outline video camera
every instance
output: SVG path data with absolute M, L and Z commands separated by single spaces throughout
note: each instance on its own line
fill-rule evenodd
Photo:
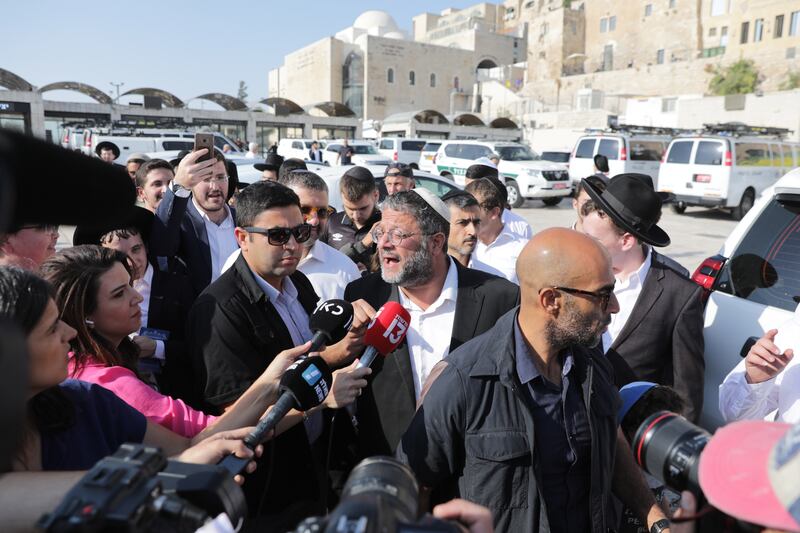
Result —
M 341 533 L 357 531 L 363 533 L 454 533 L 465 532 L 464 528 L 455 523 L 436 519 L 429 515 L 419 516 L 418 500 L 419 494 L 418 485 L 412 471 L 405 465 L 390 457 L 376 456 L 361 461 L 352 471 L 345 484 L 339 505 L 327 517 L 311 517 L 300 523 L 293 533 Z
M 42 517 L 37 524 L 39 528 L 50 532 L 91 531 L 166 532 L 194 532 L 210 518 L 224 512 L 234 525 L 240 523 L 246 515 L 247 508 L 243 493 L 226 469 L 219 466 L 197 465 L 168 460 L 159 449 L 136 444 L 124 444 L 115 454 L 97 462 L 69 492 L 53 512 Z

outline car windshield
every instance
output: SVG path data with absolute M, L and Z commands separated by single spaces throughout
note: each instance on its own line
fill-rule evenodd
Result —
M 365 154 L 378 155 L 379 153 L 374 146 L 370 145 L 351 145 L 355 154 Z
M 498 147 L 497 150 L 498 154 L 502 160 L 511 161 L 522 161 L 539 160 L 540 158 L 535 152 L 524 146 L 506 146 L 504 147 Z
M 554 162 L 565 163 L 569 162 L 570 152 L 542 152 L 541 157 L 544 160 L 550 161 Z

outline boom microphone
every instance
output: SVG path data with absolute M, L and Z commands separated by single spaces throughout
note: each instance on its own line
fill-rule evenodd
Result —
M 397 348 L 406 335 L 410 321 L 410 313 L 397 302 L 387 302 L 376 313 L 365 332 L 364 341 L 367 347 L 356 368 L 369 367 L 378 354 L 386 356 Z
M 339 299 L 331 299 L 319 304 L 309 319 L 309 328 L 313 332 L 312 343 L 309 352 L 316 352 L 324 345 L 330 346 L 342 340 L 348 332 L 352 324 L 354 315 L 352 303 Z
M 299 360 L 289 367 L 283 375 L 280 382 L 280 394 L 277 401 L 269 413 L 261 419 L 255 429 L 243 439 L 245 445 L 253 449 L 264 440 L 268 434 L 293 407 L 301 411 L 306 411 L 322 403 L 328 394 L 332 383 L 332 373 L 326 362 L 319 355 Z M 222 460 L 221 465 L 234 475 L 242 473 L 250 459 L 240 458 L 234 455 L 229 455 Z

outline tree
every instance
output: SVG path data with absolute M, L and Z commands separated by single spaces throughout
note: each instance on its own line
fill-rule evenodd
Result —
M 709 83 L 709 90 L 712 94 L 720 96 L 736 94 L 746 94 L 755 92 L 760 81 L 759 74 L 754 62 L 750 60 L 741 59 L 725 68 L 716 68 L 713 76 Z
M 246 83 L 244 81 L 240 81 L 238 90 L 237 95 L 238 99 L 243 100 L 241 101 L 246 101 L 246 100 L 248 96 Z
M 800 88 L 800 71 L 792 71 L 787 73 L 787 77 L 785 81 L 779 86 L 780 90 L 791 90 L 795 89 Z

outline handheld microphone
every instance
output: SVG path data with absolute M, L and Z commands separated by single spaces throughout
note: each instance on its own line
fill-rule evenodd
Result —
M 364 341 L 367 347 L 356 368 L 361 368 L 370 366 L 378 354 L 386 356 L 397 348 L 406 335 L 410 321 L 410 313 L 397 302 L 387 302 L 376 313 L 365 332 Z
M 326 362 L 320 356 L 314 356 L 296 361 L 283 375 L 280 382 L 280 393 L 277 401 L 270 412 L 260 420 L 255 429 L 243 439 L 245 445 L 252 449 L 262 442 L 268 434 L 293 407 L 301 411 L 306 411 L 320 404 L 328 395 L 332 382 L 332 373 Z M 250 459 L 240 458 L 234 455 L 229 455 L 219 463 L 234 475 L 242 473 Z
M 312 343 L 309 352 L 316 352 L 324 345 L 330 346 L 342 340 L 348 332 L 352 324 L 354 316 L 352 303 L 339 299 L 331 299 L 319 304 L 309 319 L 309 328 L 313 332 Z

